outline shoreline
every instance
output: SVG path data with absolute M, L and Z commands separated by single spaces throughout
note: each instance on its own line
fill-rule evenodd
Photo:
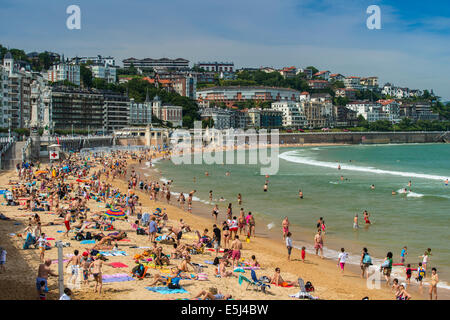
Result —
M 295 224 L 291 223 L 290 229 L 292 229 L 295 240 L 293 240 L 295 252 L 304 245 L 311 251 L 313 247 L 313 237 L 315 233 L 312 229 L 303 228 Z M 274 223 L 264 217 L 258 216 L 256 233 L 262 236 L 278 243 L 283 243 L 281 235 L 281 217 L 278 225 L 275 221 L 275 227 L 268 231 L 266 226 L 261 232 L 261 225 L 265 226 L 269 223 Z M 193 202 L 193 213 L 206 219 L 211 216 L 210 212 L 212 209 L 213 205 L 204 203 L 206 199 L 201 199 Z M 423 292 L 419 293 L 419 287 L 413 279 L 408 287 L 408 291 L 418 298 L 427 299 L 427 292 L 429 286 L 428 279 L 424 283 Z M 156 166 L 143 168 L 140 169 L 148 169 L 146 172 L 153 171 L 150 176 L 146 177 L 152 179 L 165 182 L 163 178 L 170 176 L 170 172 L 161 172 L 161 168 L 157 168 L 157 163 L 155 162 Z M 337 259 L 338 249 L 343 246 L 348 247 L 352 247 L 352 241 L 348 239 L 341 239 L 334 237 L 334 240 L 340 240 L 341 245 L 323 247 L 335 252 Z M 402 282 L 406 281 L 404 267 L 394 267 L 391 278 L 391 280 L 396 277 Z M 349 270 L 355 274 L 360 275 L 360 271 L 359 262 L 354 261 L 347 263 Z M 450 299 L 450 289 L 438 285 L 440 292 L 440 297 L 445 297 L 445 299 Z M 381 264 L 383 258 L 375 258 L 373 255 L 374 263 Z M 354 254 L 353 250 L 346 251 L 353 254 L 353 258 L 359 259 L 359 254 Z M 311 144 L 303 147 L 318 146 L 316 145 L 324 146 L 324 144 Z M 289 145 L 288 147 L 302 147 L 303 145 Z M 178 194 L 180 190 L 170 189 Z M 302 236 L 309 233 L 308 238 Z M 231 202 L 234 204 L 236 203 L 232 200 L 226 202 Z M 246 211 L 253 211 L 248 207 Z M 327 259 L 333 261 L 333 257 Z M 350 145 L 348 144 L 337 144 L 340 145 Z M 194 210 L 198 206 L 199 210 Z M 326 144 L 329 145 L 337 145 L 335 144 Z M 219 202 L 219 210 L 221 206 Z M 245 207 L 244 203 L 241 207 Z M 325 244 L 327 242 L 325 236 Z M 372 271 L 375 266 L 372 266 Z M 300 237 L 296 235 L 302 235 Z

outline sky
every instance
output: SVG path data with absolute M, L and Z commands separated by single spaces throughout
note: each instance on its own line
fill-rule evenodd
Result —
M 232 61 L 237 68 L 267 66 L 280 67 L 289 66 L 304 67 L 312 65 L 319 69 L 350 76 L 379 76 L 381 85 L 387 82 L 413 89 L 431 89 L 445 101 L 450 101 L 450 0 L 417 1 L 395 0 L 158 0 L 78 0 L 0 0 L 0 45 L 23 49 L 27 52 L 45 50 L 62 53 L 67 57 L 76 56 L 113 55 L 120 64 L 123 59 L 131 57 L 140 58 L 182 57 L 190 60 L 192 64 L 199 61 Z M 81 30 L 69 30 L 66 26 L 67 15 L 66 8 L 71 5 L 78 5 L 81 10 Z M 370 15 L 366 12 L 369 5 L 378 5 L 381 11 L 381 30 L 371 30 L 367 28 L 366 22 Z

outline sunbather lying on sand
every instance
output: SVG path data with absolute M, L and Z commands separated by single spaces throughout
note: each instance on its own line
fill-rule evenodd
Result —
M 218 292 L 217 288 L 212 287 L 207 291 L 203 290 L 198 293 L 193 299 L 201 298 L 201 300 L 228 300 L 232 298 L 232 295 L 228 294 L 225 295 Z

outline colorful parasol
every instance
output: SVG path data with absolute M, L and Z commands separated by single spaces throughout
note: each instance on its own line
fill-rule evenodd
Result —
M 113 208 L 108 210 L 107 210 L 104 215 L 110 218 L 120 219 L 121 218 L 126 218 L 126 214 L 125 213 L 122 209 L 117 209 Z

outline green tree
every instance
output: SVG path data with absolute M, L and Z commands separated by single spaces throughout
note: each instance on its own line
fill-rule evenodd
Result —
M 91 88 L 93 84 L 93 79 L 91 70 L 88 68 L 83 64 L 81 64 L 80 67 L 80 78 L 82 86 L 86 88 Z

